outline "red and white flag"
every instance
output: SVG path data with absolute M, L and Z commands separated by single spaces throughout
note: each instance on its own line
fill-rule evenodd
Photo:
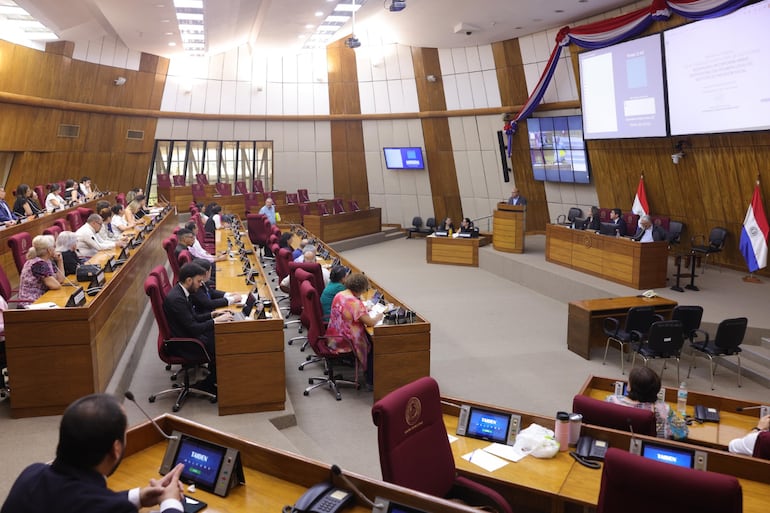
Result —
M 633 213 L 640 216 L 647 215 L 651 212 L 650 211 L 646 195 L 643 179 L 643 177 L 641 177 L 633 203 L 632 208 Z

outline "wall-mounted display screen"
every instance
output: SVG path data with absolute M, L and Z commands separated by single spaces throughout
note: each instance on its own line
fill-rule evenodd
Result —
M 389 169 L 424 169 L 424 161 L 421 147 L 387 147 L 383 148 L 386 166 Z
M 571 116 L 532 118 L 527 119 L 527 125 L 532 167 L 535 180 L 574 183 L 590 183 L 589 164 L 583 138 L 583 126 L 581 116 Z
M 613 46 L 579 54 L 580 76 L 584 132 L 586 140 L 599 139 L 645 137 L 661 137 L 667 135 L 660 34 L 649 36 L 621 43 Z
M 770 129 L 770 48 L 765 39 L 770 23 L 770 2 L 764 1 L 743 8 L 729 15 L 687 24 L 664 32 L 664 39 L 671 135 L 762 130 Z

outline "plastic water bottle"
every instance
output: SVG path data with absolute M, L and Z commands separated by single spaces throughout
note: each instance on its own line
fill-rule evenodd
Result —
M 681 382 L 680 386 L 677 393 L 677 410 L 682 416 L 686 415 L 686 411 L 687 401 L 688 394 L 685 382 Z

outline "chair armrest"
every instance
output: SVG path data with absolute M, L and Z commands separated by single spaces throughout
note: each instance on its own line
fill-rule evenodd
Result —
M 639 342 L 643 341 L 645 337 L 643 332 L 636 330 L 631 330 L 630 333 L 630 337 L 632 341 L 635 340 Z
M 604 318 L 603 327 L 605 334 L 612 335 L 617 335 L 620 325 L 620 321 L 616 318 L 612 317 Z
M 654 314 L 656 321 L 653 322 L 663 321 L 665 320 L 664 316 L 660 314 Z
M 566 216 L 563 214 L 559 214 L 556 219 L 556 224 L 566 224 Z
M 704 245 L 706 241 L 706 239 L 705 235 L 699 234 L 701 235 L 696 235 L 692 237 L 691 238 L 691 245 Z M 697 242 L 698 244 L 695 243 Z
M 204 344 L 200 340 L 193 338 L 175 337 L 164 340 L 164 346 L 170 355 L 186 358 L 196 358 L 201 360 L 212 361 L 211 357 L 208 353 Z

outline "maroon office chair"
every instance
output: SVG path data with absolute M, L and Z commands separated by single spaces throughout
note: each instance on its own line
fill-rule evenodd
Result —
M 295 193 L 286 193 L 286 200 L 287 204 L 294 204 L 298 203 L 298 195 Z
M 339 386 L 344 385 L 359 388 L 357 381 L 341 379 L 335 371 L 335 365 L 342 362 L 349 363 L 356 359 L 352 350 L 352 345 L 348 344 L 345 351 L 343 342 L 337 342 L 337 348 L 333 350 L 329 348 L 328 340 L 325 336 L 325 329 L 322 320 L 320 300 L 316 289 L 310 281 L 305 281 L 301 284 L 299 292 L 302 298 L 303 310 L 307 311 L 308 326 L 307 331 L 308 341 L 317 357 L 323 359 L 327 373 L 322 376 L 308 378 L 309 387 L 304 390 L 303 395 L 308 396 L 311 391 L 320 387 L 325 387 L 334 393 L 336 400 L 341 400 Z M 355 367 L 357 376 L 357 359 Z
M 304 222 L 304 218 L 306 215 L 310 215 L 310 211 L 309 204 L 300 203 L 299 205 L 298 203 L 298 210 L 300 214 L 300 222 L 302 223 Z
M 195 201 L 199 201 L 203 202 L 205 200 L 206 196 L 205 190 L 203 184 L 198 183 L 194 183 L 191 187 L 194 202 Z
M 61 229 L 58 225 L 52 225 L 43 230 L 42 234 L 45 235 L 51 235 L 56 239 L 57 239 L 62 230 Z
M 262 196 L 258 193 L 251 192 L 245 195 L 244 199 L 245 211 L 247 214 L 251 213 L 256 214 L 260 209 L 263 203 Z
M 60 230 L 60 232 L 63 231 L 67 231 L 71 228 L 68 225 L 68 221 L 64 219 L 60 218 L 57 219 L 53 221 L 54 226 L 59 226 Z
M 203 343 L 193 338 L 172 338 L 163 307 L 163 298 L 160 284 L 155 276 L 149 275 L 144 282 L 145 292 L 150 299 L 152 310 L 158 326 L 158 335 L 157 344 L 159 358 L 168 365 L 181 365 L 183 374 L 183 386 L 175 387 L 150 395 L 148 399 L 150 403 L 154 403 L 157 398 L 164 395 L 173 394 L 177 395 L 176 401 L 172 409 L 175 413 L 179 411 L 190 393 L 208 398 L 211 403 L 215 403 L 217 399 L 216 395 L 190 388 L 190 373 L 200 366 L 211 363 L 213 359 L 208 353 Z
M 76 231 L 84 224 L 82 218 L 80 214 L 77 210 L 75 210 L 68 213 L 66 217 L 71 227 L 72 231 Z
M 19 304 L 23 305 L 28 304 L 28 301 L 20 301 L 14 298 L 18 293 L 18 289 L 13 289 L 5 271 L 1 265 L 0 268 L 0 294 L 6 301 L 9 305 L 14 304 L 18 305 Z
M 375 403 L 372 409 L 373 422 L 378 428 L 378 438 L 381 472 L 384 481 L 442 498 L 458 498 L 473 506 L 489 506 L 501 513 L 512 513 L 511 507 L 498 492 L 464 477 L 458 476 L 444 421 L 438 384 L 432 377 L 423 377 L 393 391 Z M 481 505 L 471 498 L 485 501 Z
M 742 513 L 742 488 L 737 478 L 713 472 L 694 470 L 656 461 L 615 448 L 609 448 L 605 457 L 598 500 L 597 513 L 647 513 L 653 511 L 657 513 L 680 513 L 684 511 L 703 513 Z M 643 489 L 639 488 L 643 482 Z
M 184 186 L 186 182 L 185 177 L 185 175 L 173 175 L 172 180 L 173 178 L 173 185 L 176 186 Z
M 169 174 L 158 174 L 157 177 L 157 187 L 160 188 L 170 188 L 171 186 L 171 178 Z
M 633 433 L 652 436 L 657 436 L 655 416 L 653 411 L 610 403 L 582 395 L 574 395 L 572 411 L 583 415 L 583 423 L 624 431 L 629 431 L 633 427 Z
M 282 234 L 281 229 L 276 225 L 270 225 L 270 234 L 275 236 L 279 239 Z
M 285 277 L 289 275 L 289 263 L 293 261 L 292 255 L 292 251 L 285 248 L 279 248 L 277 253 L 275 253 L 275 270 L 277 275 L 277 279 L 279 284 Z M 277 285 L 274 290 L 278 290 Z
M 232 184 L 223 182 L 217 182 L 215 185 L 215 189 L 220 196 L 232 196 Z
M 206 251 L 211 254 L 215 254 L 216 249 L 215 234 L 207 233 L 205 230 L 205 226 L 199 212 L 195 213 L 191 218 L 196 224 L 197 229 L 196 232 L 196 236 L 199 242 L 204 249 Z
M 20 274 L 27 260 L 26 256 L 28 251 L 32 246 L 32 238 L 28 232 L 19 232 L 9 237 L 7 243 L 11 251 L 18 273 Z
M 302 300 L 300 296 L 299 283 L 295 276 L 296 269 L 302 269 L 314 276 L 314 285 L 316 286 L 319 299 L 324 287 L 324 282 L 321 267 L 319 263 L 311 262 L 300 262 L 288 261 L 289 277 L 289 315 L 300 315 L 302 312 Z M 299 322 L 301 323 L 301 319 L 298 321 L 286 321 L 286 325 Z M 303 352 L 306 346 L 304 344 L 301 349 Z M 320 289 L 317 287 L 320 283 Z
M 125 208 L 127 206 L 125 193 L 120 193 L 116 195 L 116 203 L 119 204 Z
M 167 254 L 167 258 L 171 267 L 173 274 L 173 284 L 177 283 L 179 278 L 179 271 L 180 269 L 177 256 L 175 252 L 178 241 L 176 236 L 172 235 L 162 241 L 162 245 Z
M 81 220 L 81 226 L 87 222 L 88 217 L 95 213 L 93 209 L 85 207 L 79 207 L 75 210 L 79 213 Z
M 622 213 L 622 217 L 626 223 L 626 230 L 627 230 L 626 234 L 630 236 L 635 234 L 638 228 L 638 222 L 641 216 L 630 212 Z
M 323 216 L 325 215 L 329 215 L 329 213 L 327 205 L 325 201 L 319 201 L 315 204 L 317 205 L 317 210 L 319 215 Z
M 239 195 L 246 195 L 248 194 L 248 190 L 245 181 L 236 181 L 235 184 L 235 193 Z
M 758 433 L 753 452 L 753 457 L 762 458 L 760 459 L 770 460 L 770 431 L 763 431 Z
M 202 173 L 200 173 L 195 175 L 196 181 L 197 184 L 202 185 L 209 185 L 209 181 L 207 176 Z
M 350 212 L 356 212 L 361 210 L 357 200 L 350 200 L 348 203 L 349 207 Z
M 299 189 L 297 190 L 298 198 L 300 203 L 307 203 L 310 201 L 309 198 L 309 194 L 307 189 Z
M 252 192 L 257 193 L 262 193 L 262 195 L 265 191 L 262 180 L 261 179 L 257 179 L 253 181 L 252 186 Z
M 36 196 L 38 200 L 38 204 L 39 204 L 41 208 L 45 209 L 46 199 L 47 193 L 46 195 L 45 188 L 41 185 L 35 185 L 33 189 Z
M 253 245 L 258 246 L 262 250 L 267 242 L 270 233 L 269 230 L 269 220 L 267 223 L 268 227 L 265 226 L 266 217 L 262 214 L 247 214 L 247 232 L 250 240 Z
M 306 271 L 300 267 L 296 267 L 296 263 L 292 262 L 290 264 L 290 280 L 295 283 L 290 287 L 296 288 L 296 294 L 299 299 L 299 292 L 301 285 L 304 281 L 310 281 L 317 290 L 316 282 L 316 278 L 314 274 Z M 300 326 L 297 333 L 302 333 L 302 327 L 307 328 L 309 322 L 307 316 L 309 312 L 306 312 L 303 307 L 300 316 Z M 290 338 L 287 344 L 292 345 L 295 341 L 304 340 L 301 350 L 302 352 L 306 348 L 307 342 L 307 337 L 303 335 Z M 303 365 L 299 365 L 299 370 L 303 370 Z M 308 356 L 308 361 L 312 356 Z M 294 263 L 295 267 L 291 268 Z
M 184 265 L 193 261 L 193 257 L 192 256 L 188 250 L 182 250 L 177 257 L 178 265 L 180 269 Z
M 345 213 L 344 205 L 343 203 L 343 199 L 341 198 L 334 198 L 332 202 L 333 204 L 333 213 L 336 214 Z
M 162 299 L 166 300 L 165 298 L 172 286 L 169 280 L 169 276 L 164 265 L 159 265 L 150 270 L 150 275 L 156 277 L 160 286 L 160 290 L 162 295 Z

